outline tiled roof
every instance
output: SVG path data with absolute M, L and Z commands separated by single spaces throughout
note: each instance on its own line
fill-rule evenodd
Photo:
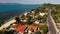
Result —
M 19 30 L 20 32 L 24 33 L 24 31 L 27 27 L 27 25 L 24 25 L 20 27 Z
M 17 32 L 18 31 L 24 33 L 24 30 L 27 29 L 25 28 L 29 26 L 25 24 L 24 25 L 20 24 L 17 24 L 13 26 Z
M 27 27 L 30 31 L 32 31 L 37 29 L 37 26 L 31 25 L 24 24 L 20 23 L 21 24 L 17 24 L 12 27 L 17 31 L 24 33 L 24 31 Z
M 37 26 L 31 25 L 27 27 L 29 28 L 28 29 L 31 31 L 38 29 L 37 28 Z

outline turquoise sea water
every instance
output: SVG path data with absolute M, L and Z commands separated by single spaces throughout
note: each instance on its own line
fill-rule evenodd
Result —
M 0 2 L 0 21 L 1 23 L 13 17 L 21 14 L 25 12 L 25 10 L 30 10 L 38 7 L 42 5 L 41 4 L 37 4 L 33 5 L 29 4 L 31 5 L 23 4 L 19 4 L 13 3 L 1 4 Z
M 10 3 L 12 4 L 8 3 L 6 4 L 0 4 L 0 12 L 3 12 L 15 9 L 32 9 L 37 7 L 40 6 L 39 4 L 33 5 L 21 4 L 16 4 L 12 3 L 14 4 Z

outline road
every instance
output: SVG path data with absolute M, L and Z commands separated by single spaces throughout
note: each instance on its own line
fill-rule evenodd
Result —
M 14 23 L 15 22 L 17 21 L 14 19 L 13 19 L 9 21 L 4 24 L 0 27 L 0 31 L 1 30 L 4 28 L 6 28 L 10 26 L 10 24 Z
M 48 10 L 47 17 L 47 22 L 50 33 L 51 34 L 57 34 L 56 27 L 54 23 L 52 22 L 54 22 L 52 17 L 51 14 L 51 10 Z

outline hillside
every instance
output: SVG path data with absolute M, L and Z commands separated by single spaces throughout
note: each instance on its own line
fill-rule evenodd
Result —
M 51 9 L 52 9 L 52 13 L 51 11 L 52 14 L 51 14 L 53 17 L 56 23 L 60 23 L 60 5 L 58 4 L 51 4 L 47 3 L 49 4 L 44 4 L 38 8 L 35 9 L 31 9 L 36 11 L 40 12 L 38 11 L 43 12 L 47 12 L 46 8 Z

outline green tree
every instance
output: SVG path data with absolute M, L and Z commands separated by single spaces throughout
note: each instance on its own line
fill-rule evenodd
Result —
M 15 19 L 18 23 L 20 20 L 18 15 Z
M 35 34 L 42 34 L 40 33 L 42 32 L 39 31 L 35 32 Z
M 29 15 L 28 20 L 26 23 L 30 25 L 31 24 L 34 22 L 30 20 L 33 18 L 30 16 Z

